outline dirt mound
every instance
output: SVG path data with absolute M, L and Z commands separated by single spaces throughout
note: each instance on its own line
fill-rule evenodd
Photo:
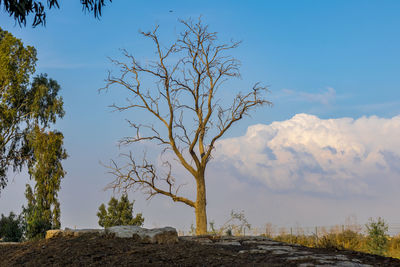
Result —
M 313 266 L 319 264 L 333 266 L 369 266 L 400 266 L 400 260 L 356 252 L 344 251 L 337 251 L 322 249 L 314 249 L 298 246 L 294 246 L 265 239 L 255 238 L 217 239 L 209 237 L 198 238 L 188 237 L 181 237 L 177 244 L 143 244 L 129 238 L 122 238 L 100 237 L 96 235 L 86 235 L 77 237 L 63 237 L 18 244 L 0 245 L 0 266 L 44 266 L 48 265 L 67 266 L 132 266 L 155 265 L 164 266 L 168 265 L 191 266 L 236 266 L 257 265 L 280 266 Z

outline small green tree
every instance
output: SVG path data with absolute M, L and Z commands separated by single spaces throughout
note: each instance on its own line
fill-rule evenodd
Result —
M 375 254 L 380 255 L 384 255 L 384 254 L 387 250 L 388 238 L 386 234 L 388 230 L 388 226 L 385 222 L 380 216 L 375 222 L 371 217 L 369 221 L 369 222 L 366 226 L 368 234 L 368 242 L 367 244 L 369 252 Z
M 68 157 L 63 146 L 63 136 L 60 132 L 54 131 L 47 132 L 36 126 L 34 130 L 29 137 L 33 153 L 33 161 L 29 163 L 29 174 L 33 177 L 36 182 L 34 190 L 27 184 L 25 194 L 28 201 L 27 208 L 24 209 L 25 218 L 27 223 L 26 235 L 28 239 L 44 237 L 47 230 L 60 228 L 60 205 L 58 199 L 58 192 L 60 188 L 61 179 L 66 175 L 60 162 Z
M 19 242 L 23 240 L 24 227 L 24 223 L 23 216 L 20 215 L 18 216 L 12 212 L 11 211 L 8 217 L 7 217 L 2 214 L 1 216 L 0 223 L 0 239 L 5 242 Z
M 99 221 L 98 220 L 99 225 L 106 228 L 107 227 L 122 225 L 131 225 L 142 226 L 144 222 L 144 218 L 142 217 L 142 213 L 138 213 L 135 218 L 133 215 L 133 209 L 134 201 L 130 202 L 126 194 L 122 194 L 120 201 L 113 197 L 109 200 L 107 211 L 104 204 L 101 205 L 97 214 Z

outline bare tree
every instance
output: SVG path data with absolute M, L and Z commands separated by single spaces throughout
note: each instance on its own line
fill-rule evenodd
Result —
M 138 117 L 127 122 L 135 129 L 136 136 L 123 138 L 120 142 L 125 145 L 144 141 L 156 142 L 164 151 L 170 150 L 178 161 L 190 174 L 196 185 L 196 195 L 193 200 L 179 195 L 181 185 L 177 185 L 171 171 L 171 162 L 164 161 L 169 171 L 163 174 L 156 170 L 156 166 L 145 158 L 139 163 L 131 153 L 125 155 L 129 162 L 123 167 L 113 160 L 108 167 L 115 180 L 109 185 L 115 190 L 142 189 L 150 198 L 156 195 L 169 196 L 173 201 L 183 203 L 195 209 L 197 235 L 206 234 L 207 230 L 205 171 L 216 143 L 233 124 L 245 117 L 252 108 L 271 103 L 263 98 L 268 89 L 257 83 L 245 93 L 236 93 L 228 106 L 224 106 L 225 99 L 217 98 L 217 92 L 228 79 L 240 76 L 238 61 L 226 53 L 239 46 L 239 42 L 232 41 L 228 44 L 218 44 L 217 33 L 208 31 L 208 26 L 199 21 L 179 21 L 185 29 L 171 46 L 165 47 L 160 44 L 157 28 L 150 32 L 140 32 L 143 36 L 151 40 L 156 49 L 156 60 L 143 64 L 125 50 L 122 52 L 129 62 L 112 61 L 120 70 L 118 77 L 109 72 L 105 89 L 117 85 L 128 90 L 130 97 L 125 105 L 112 105 L 117 111 L 140 110 L 149 113 L 157 123 L 153 124 L 141 124 Z M 153 89 L 144 89 L 149 80 L 154 82 Z

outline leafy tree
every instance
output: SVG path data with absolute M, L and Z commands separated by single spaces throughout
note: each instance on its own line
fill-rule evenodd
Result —
M 67 154 L 63 146 L 63 137 L 62 133 L 55 131 L 44 132 L 46 131 L 37 125 L 28 137 L 33 152 L 33 158 L 29 165 L 29 174 L 34 178 L 35 182 L 34 192 L 28 184 L 25 195 L 28 201 L 27 207 L 25 210 L 25 216 L 27 224 L 27 238 L 35 238 L 44 236 L 46 231 L 50 229 L 60 229 L 60 205 L 58 199 L 58 192 L 60 188 L 61 179 L 65 176 L 65 172 L 60 161 L 67 158 Z
M 368 234 L 368 241 L 367 245 L 370 252 L 374 254 L 383 255 L 387 250 L 388 238 L 386 234 L 388 230 L 388 226 L 385 222 L 380 216 L 375 222 L 371 217 L 369 222 L 366 226 Z
M 0 190 L 4 188 L 7 183 L 7 179 L 6 175 L 9 167 L 12 166 L 14 171 L 20 170 L 25 163 L 32 161 L 33 151 L 28 136 L 34 132 L 35 127 L 45 128 L 56 122 L 56 118 L 64 116 L 63 103 L 62 98 L 57 95 L 60 87 L 55 80 L 47 78 L 47 74 L 41 74 L 32 78 L 37 60 L 36 55 L 36 50 L 30 46 L 25 47 L 21 41 L 0 28 Z
M 240 77 L 239 62 L 227 53 L 238 46 L 239 42 L 224 44 L 218 42 L 217 33 L 211 31 L 200 20 L 196 23 L 189 21 L 181 21 L 184 29 L 173 44 L 166 47 L 160 43 L 156 27 L 153 31 L 140 33 L 152 42 L 155 48 L 156 59 L 143 64 L 125 50 L 126 62 L 112 60 L 122 73 L 116 77 L 110 72 L 105 90 L 114 85 L 122 87 L 130 94 L 125 105 L 112 105 L 118 111 L 137 111 L 147 113 L 150 117 L 136 117 L 128 122 L 134 129 L 135 135 L 121 140 L 121 144 L 132 144 L 144 141 L 154 142 L 160 146 L 162 151 L 169 151 L 186 170 L 194 183 L 196 188 L 193 198 L 184 197 L 178 192 L 181 186 L 176 184 L 171 169 L 171 161 L 161 158 L 168 170 L 163 173 L 145 157 L 139 161 L 130 153 L 125 155 L 127 162 L 123 167 L 112 160 L 108 169 L 115 179 L 111 186 L 115 189 L 141 189 L 151 197 L 158 195 L 164 195 L 176 202 L 180 202 L 194 208 L 196 219 L 196 235 L 207 234 L 206 195 L 206 185 L 205 174 L 207 165 L 212 158 L 212 153 L 218 140 L 235 124 L 247 116 L 252 109 L 271 103 L 264 98 L 267 88 L 256 83 L 245 92 L 234 93 L 234 88 L 225 88 L 230 90 L 222 100 L 219 94 L 225 82 L 231 78 Z M 154 83 L 154 88 L 149 89 L 149 81 Z M 228 95 L 233 95 L 230 103 Z
M 24 221 L 22 216 L 20 215 L 18 216 L 12 212 L 11 211 L 8 217 L 7 217 L 2 214 L 1 216 L 0 223 L 0 239 L 5 242 L 19 242 L 23 240 L 24 226 Z
M 39 25 L 45 25 L 46 21 L 46 15 L 44 1 L 30 0 L 0 0 L 0 6 L 3 5 L 6 13 L 13 17 L 15 21 L 17 21 L 19 25 L 26 25 L 26 17 L 32 13 L 35 15 L 34 20 L 32 26 L 35 27 Z M 82 7 L 84 11 L 93 12 L 95 18 L 101 17 L 101 10 L 103 6 L 105 6 L 104 0 L 80 0 Z M 49 10 L 53 8 L 59 8 L 59 0 L 47 0 L 47 6 Z M 108 0 L 111 2 L 113 0 Z
M 126 194 L 123 194 L 120 199 L 120 201 L 113 197 L 109 200 L 107 211 L 104 204 L 100 205 L 97 215 L 99 219 L 98 224 L 103 227 L 108 227 L 122 225 L 131 225 L 142 226 L 144 222 L 144 218 L 143 218 L 141 213 L 139 213 L 133 218 L 133 209 L 134 201 L 130 202 Z

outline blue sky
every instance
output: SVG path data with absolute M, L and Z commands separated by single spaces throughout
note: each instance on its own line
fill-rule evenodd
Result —
M 303 224 L 334 224 L 342 222 L 346 216 L 355 214 L 362 223 L 369 217 L 382 216 L 393 222 L 399 222 L 392 205 L 400 200 L 390 189 L 399 186 L 399 173 L 390 163 L 400 156 L 399 143 L 395 137 L 400 131 L 396 117 L 400 112 L 400 30 L 400 1 L 201 1 L 201 5 L 193 1 L 115 1 L 104 8 L 102 18 L 97 20 L 82 11 L 78 0 L 61 2 L 61 9 L 48 12 L 47 27 L 20 27 L 2 11 L 0 26 L 38 50 L 37 71 L 46 73 L 60 83 L 65 104 L 66 117 L 56 125 L 65 135 L 66 148 L 70 156 L 65 162 L 67 173 L 60 194 L 62 209 L 62 222 L 65 227 L 96 227 L 96 209 L 103 202 L 107 202 L 113 192 L 102 190 L 111 179 L 100 164 L 118 155 L 117 141 L 131 131 L 123 121 L 129 114 L 112 113 L 107 106 L 126 97 L 121 90 L 116 89 L 106 93 L 98 93 L 111 66 L 108 57 L 121 58 L 120 47 L 143 59 L 150 58 L 154 55 L 153 47 L 138 34 L 139 30 L 150 30 L 158 23 L 162 41 L 168 45 L 180 30 L 178 19 L 196 18 L 201 15 L 212 31 L 217 31 L 221 41 L 242 40 L 242 45 L 231 53 L 242 62 L 242 79 L 230 83 L 244 89 L 259 81 L 270 87 L 269 99 L 275 106 L 260 109 L 234 127 L 226 136 L 225 144 L 216 160 L 227 164 L 224 174 L 210 166 L 209 207 L 209 216 L 221 224 L 233 209 L 244 209 L 255 226 L 269 221 L 278 225 Z M 229 149 L 229 141 L 246 143 L 251 128 L 264 140 L 265 151 L 273 151 L 281 162 L 268 165 L 267 170 L 277 176 L 249 177 L 245 174 L 252 171 L 233 165 L 239 161 Z M 176 207 L 168 200 L 161 197 L 150 202 L 145 201 L 139 192 L 129 194 L 131 199 L 136 199 L 136 208 L 144 214 L 148 227 L 170 224 L 179 228 L 189 227 L 194 220 L 191 209 L 181 206 Z M 350 185 L 345 180 L 337 183 L 334 176 L 326 178 L 334 182 L 315 184 L 328 171 L 337 172 L 325 165 L 324 157 L 315 146 L 329 147 L 319 142 L 299 142 L 301 136 L 311 136 L 330 144 L 335 150 L 343 143 L 354 149 L 348 155 L 359 157 L 358 153 L 367 153 L 364 164 L 344 167 L 344 158 L 337 157 L 329 158 L 337 170 L 353 170 Z M 19 209 L 24 202 L 23 194 L 26 175 L 20 173 L 1 194 L 0 213 Z M 356 179 L 366 175 L 360 169 L 387 163 L 387 180 L 382 181 L 369 177 L 361 181 Z M 322 172 L 307 175 L 311 180 L 282 173 L 282 169 L 292 166 L 295 173 L 307 173 L 311 165 L 320 167 Z M 290 162 L 286 161 L 283 139 L 292 140 L 293 151 Z M 247 157 L 268 161 L 259 153 L 243 150 Z M 365 188 L 366 195 L 354 190 L 343 190 L 350 186 Z M 393 132 L 380 132 L 375 136 L 376 127 L 389 127 Z M 229 183 L 227 193 L 218 193 L 221 184 Z M 272 129 L 278 133 L 274 138 L 261 133 Z M 290 129 L 299 134 L 293 137 L 282 129 Z M 231 198 L 239 192 L 243 198 L 239 201 Z M 304 155 L 314 155 L 310 161 L 304 162 Z M 383 174 L 371 167 L 375 177 Z M 329 188 L 335 188 L 340 194 L 330 193 Z M 287 175 L 277 180 L 286 182 L 281 184 L 275 180 L 281 175 Z M 173 216 L 164 214 L 165 207 Z M 326 132 L 321 138 L 320 129 Z M 285 214 L 279 211 L 285 206 Z M 366 121 L 358 120 L 365 115 Z

